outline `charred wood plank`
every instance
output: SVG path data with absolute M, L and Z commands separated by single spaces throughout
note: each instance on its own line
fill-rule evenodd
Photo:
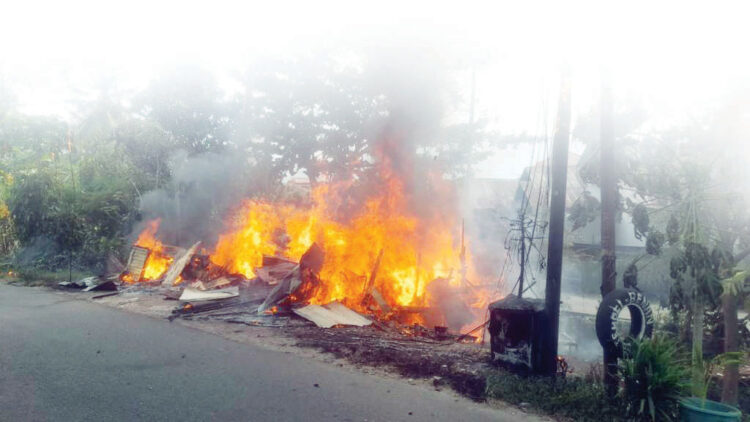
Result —
M 374 264 L 369 278 L 364 291 L 365 295 L 370 294 L 374 286 L 375 281 L 383 254 L 384 250 L 385 249 L 381 248 L 378 254 Z
M 121 293 L 119 292 L 111 292 L 113 293 L 109 293 L 92 297 L 92 299 L 99 299 L 107 297 L 115 296 Z
M 180 258 L 174 260 L 172 264 L 167 271 L 162 284 L 166 286 L 173 286 L 175 282 L 182 272 L 197 249 L 201 242 L 197 242 L 189 248 Z

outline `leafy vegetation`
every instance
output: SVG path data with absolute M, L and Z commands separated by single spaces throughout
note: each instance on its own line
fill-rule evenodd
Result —
M 703 117 L 674 128 L 658 131 L 646 129 L 643 125 L 645 115 L 620 109 L 617 119 L 617 163 L 613 169 L 619 184 L 619 209 L 629 215 L 635 239 L 643 240 L 645 249 L 642 255 L 629 259 L 630 263 L 620 273 L 626 286 L 636 286 L 643 269 L 649 266 L 646 282 L 638 285 L 664 298 L 667 290 L 673 326 L 680 343 L 691 349 L 693 395 L 700 395 L 704 389 L 704 363 L 725 352 L 737 352 L 750 341 L 744 322 L 737 322 L 736 314 L 748 296 L 739 287 L 748 277 L 736 276 L 748 268 L 747 257 L 750 253 L 750 221 L 745 203 L 747 188 L 742 161 L 735 158 L 743 154 L 743 146 L 748 134 L 740 118 L 729 108 L 736 107 L 737 103 L 718 107 Z M 586 182 L 596 184 L 599 180 L 597 161 L 598 136 L 593 118 L 583 115 L 574 135 L 587 144 L 588 154 L 579 167 L 579 174 Z M 726 374 L 723 399 L 731 404 L 737 401 L 737 366 L 728 362 L 723 370 Z M 592 221 L 600 209 L 592 203 L 591 207 L 573 207 L 578 212 L 570 217 L 574 223 Z M 731 280 L 731 295 L 722 295 L 722 280 Z M 707 161 L 706 157 L 717 157 L 712 161 Z
M 743 363 L 744 359 L 744 353 L 740 352 L 726 352 L 716 356 L 709 360 L 704 360 L 699 363 L 699 367 L 703 370 L 701 381 L 695 390 L 697 392 L 696 396 L 704 400 L 708 398 L 708 393 L 711 388 L 712 381 L 716 378 L 717 369 L 724 368 L 729 365 L 739 365 Z
M 625 358 L 620 361 L 620 373 L 623 379 L 623 386 L 620 395 L 626 408 L 626 412 L 629 418 L 637 420 L 672 420 L 676 418 L 678 413 L 678 400 L 686 391 L 690 384 L 688 380 L 690 372 L 685 357 L 675 341 L 663 335 L 656 335 L 651 339 L 631 340 L 628 345 Z
M 650 339 L 632 340 L 627 341 L 625 358 L 620 361 L 618 369 L 622 380 L 614 400 L 608 399 L 602 383 L 603 375 L 601 364 L 593 364 L 586 375 L 575 374 L 562 378 L 539 377 L 512 373 L 497 367 L 487 374 L 485 396 L 547 414 L 569 418 L 578 421 L 612 420 L 643 421 L 664 421 L 677 420 L 679 413 L 678 403 L 680 398 L 689 396 L 691 391 L 691 371 L 690 353 L 673 337 L 660 333 Z M 720 388 L 715 382 L 717 370 L 731 363 L 739 363 L 743 353 L 727 353 L 707 361 L 702 374 L 704 380 L 699 397 L 719 400 Z M 741 384 L 740 407 L 747 414 L 746 395 L 749 385 Z

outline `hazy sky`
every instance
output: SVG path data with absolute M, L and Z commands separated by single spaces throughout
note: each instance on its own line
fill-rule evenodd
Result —
M 258 2 L 184 1 L 18 1 L 5 5 L 0 20 L 0 73 L 15 90 L 23 112 L 67 116 L 71 97 L 82 95 L 102 75 L 113 76 L 122 90 L 142 89 L 159 67 L 175 61 L 194 60 L 215 71 L 226 88 L 232 89 L 231 73 L 262 54 L 290 54 L 351 47 L 396 49 L 401 45 L 435 50 L 449 64 L 472 64 L 476 71 L 476 114 L 504 131 L 543 134 L 554 117 L 560 64 L 567 60 L 573 71 L 574 113 L 587 112 L 598 100 L 599 68 L 605 64 L 613 70 L 618 98 L 634 99 L 646 107 L 657 123 L 667 124 L 709 108 L 735 86 L 747 86 L 750 73 L 749 30 L 744 21 L 748 15 L 742 2 L 632 1 L 612 5 L 606 1 L 492 2 L 379 1 L 375 2 L 337 1 Z M 527 160 L 528 150 L 505 151 L 479 167 L 481 176 L 512 176 Z M 459 87 L 467 91 L 472 77 L 466 72 L 453 74 Z

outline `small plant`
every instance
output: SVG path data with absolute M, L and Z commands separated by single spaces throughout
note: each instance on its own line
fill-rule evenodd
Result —
M 626 348 L 626 357 L 620 361 L 620 370 L 623 381 L 623 387 L 620 394 L 625 406 L 628 417 L 637 420 L 672 420 L 677 417 L 678 407 L 678 400 L 689 385 L 690 371 L 683 353 L 678 347 L 676 342 L 663 335 L 656 335 L 652 338 L 639 340 L 630 339 Z
M 744 352 L 727 352 L 716 356 L 709 360 L 703 360 L 700 365 L 704 375 L 702 384 L 696 390 L 700 392 L 699 398 L 702 399 L 703 405 L 705 408 L 705 403 L 711 383 L 717 374 L 719 368 L 725 368 L 729 365 L 742 365 L 744 357 Z

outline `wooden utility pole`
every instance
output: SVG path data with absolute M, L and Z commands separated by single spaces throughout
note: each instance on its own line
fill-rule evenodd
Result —
M 561 87 L 558 105 L 556 126 L 553 144 L 551 167 L 551 190 L 547 272 L 545 294 L 545 308 L 548 325 L 544 333 L 542 355 L 543 363 L 542 370 L 544 374 L 555 375 L 557 367 L 558 338 L 563 246 L 566 198 L 567 170 L 571 115 L 571 89 L 569 67 L 563 69 L 561 76 Z
M 600 171 L 601 215 L 601 226 L 602 274 L 601 291 L 602 297 L 616 289 L 616 253 L 615 222 L 617 206 L 617 180 L 615 170 L 615 163 L 613 119 L 613 99 L 610 72 L 603 68 L 601 72 L 601 110 Z M 607 391 L 611 398 L 617 390 L 617 357 L 610 354 L 604 349 L 603 362 L 605 370 L 604 379 Z

